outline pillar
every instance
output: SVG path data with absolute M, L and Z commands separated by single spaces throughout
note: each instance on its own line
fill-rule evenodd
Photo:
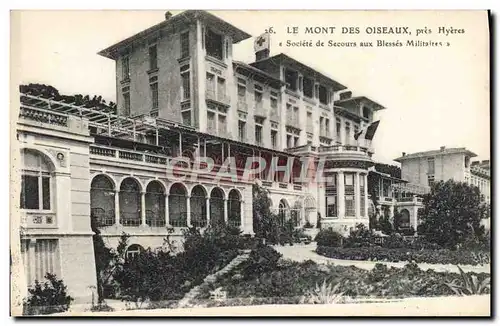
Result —
M 361 217 L 360 212 L 360 195 L 361 197 L 360 190 L 360 173 L 358 172 L 356 172 L 354 182 L 355 203 L 355 215 L 358 219 Z
M 208 195 L 206 198 L 206 214 L 207 226 L 211 225 L 210 224 L 210 198 Z
M 169 220 L 169 194 L 166 194 L 165 197 L 165 226 L 168 227 L 170 225 Z
M 224 198 L 224 221 L 227 226 L 228 222 L 228 210 L 227 206 L 228 202 L 227 198 Z
M 244 215 L 244 204 L 245 204 L 243 200 L 241 200 L 240 203 L 240 225 L 243 230 L 244 228 L 244 220 L 245 222 Z
M 338 175 L 338 191 L 337 189 L 338 195 L 338 218 L 342 220 L 345 216 L 345 198 L 344 192 L 345 194 L 344 187 L 345 183 L 344 176 L 344 172 L 339 170 Z
M 365 218 L 369 218 L 368 210 L 369 206 L 368 191 L 368 174 L 364 174 L 363 179 L 364 177 L 364 194 L 363 194 L 365 197 Z
M 188 227 L 191 227 L 191 196 L 186 196 L 187 204 L 187 213 L 186 211 L 187 217 L 187 223 L 186 223 Z
M 141 194 L 141 224 L 142 226 L 146 226 L 146 213 L 145 196 L 146 192 L 142 191 Z
M 120 220 L 120 215 L 119 198 L 119 191 L 116 191 L 115 194 L 115 225 L 121 225 Z

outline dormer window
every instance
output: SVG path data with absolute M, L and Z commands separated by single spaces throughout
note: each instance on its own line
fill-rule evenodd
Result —
M 298 77 L 298 73 L 294 71 L 287 69 L 285 69 L 285 80 L 287 89 L 289 89 L 295 92 L 296 90 L 297 92 Z
M 207 55 L 218 59 L 221 60 L 223 59 L 223 36 L 212 31 L 212 30 L 208 29 L 206 30 L 205 41 L 205 46 Z
M 363 107 L 363 117 L 367 119 L 369 119 L 370 115 L 370 109 L 367 107 Z
M 311 98 L 313 98 L 314 84 L 313 80 L 304 77 L 303 80 L 303 92 L 304 96 Z
M 328 104 L 328 99 L 327 90 L 325 86 L 321 85 L 319 87 L 319 99 L 320 103 L 325 104 L 325 105 Z

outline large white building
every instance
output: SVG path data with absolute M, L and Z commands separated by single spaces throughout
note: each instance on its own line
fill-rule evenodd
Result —
M 259 51 L 257 61 L 249 64 L 233 60 L 233 46 L 251 36 L 240 29 L 205 11 L 185 11 L 120 42 L 105 49 L 99 54 L 116 62 L 117 111 L 86 101 L 28 87 L 21 88 L 19 118 L 16 127 L 19 149 L 17 177 L 21 188 L 19 205 L 15 207 L 21 214 L 21 249 L 27 283 L 31 284 L 49 271 L 62 277 L 73 296 L 80 300 L 89 298 L 96 281 L 90 218 L 97 219 L 107 244 L 115 248 L 123 231 L 130 235 L 130 252 L 144 248 L 162 248 L 167 231 L 180 244 L 183 228 L 190 226 L 204 227 L 217 220 L 238 227 L 246 234 L 253 234 L 252 185 L 257 182 L 269 191 L 273 209 L 284 219 L 294 218 L 298 227 L 307 223 L 316 225 L 318 214 L 322 217 L 322 225 L 346 232 L 358 223 L 368 224 L 368 170 L 374 163 L 372 159 L 373 149 L 353 136 L 373 123 L 375 113 L 384 107 L 365 97 L 352 97 L 346 86 L 283 53 L 270 57 L 268 49 Z M 296 179 L 304 170 L 314 174 L 321 170 L 329 178 L 325 181 Z M 253 175 L 247 159 L 257 157 L 267 163 L 267 168 Z M 236 170 L 232 176 L 217 174 L 229 157 L 234 159 Z M 214 163 L 212 169 L 197 165 L 197 157 L 210 157 Z M 291 173 L 269 169 L 273 162 L 282 167 L 289 163 Z

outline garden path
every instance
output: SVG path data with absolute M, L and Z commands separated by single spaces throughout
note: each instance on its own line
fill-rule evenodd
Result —
M 343 266 L 354 266 L 363 269 L 370 270 L 378 263 L 382 263 L 390 267 L 402 268 L 407 262 L 384 262 L 366 261 L 344 260 L 325 257 L 320 255 L 315 252 L 316 247 L 316 243 L 312 243 L 307 245 L 299 244 L 295 244 L 292 246 L 287 245 L 285 246 L 274 246 L 275 249 L 283 255 L 283 258 L 300 262 L 310 260 L 320 264 L 333 264 Z M 418 263 L 419 268 L 423 270 L 432 269 L 438 272 L 452 272 L 457 273 L 459 272 L 455 265 Z M 481 266 L 480 264 L 475 266 L 469 265 L 459 265 L 465 272 L 486 273 L 490 273 L 490 264 Z

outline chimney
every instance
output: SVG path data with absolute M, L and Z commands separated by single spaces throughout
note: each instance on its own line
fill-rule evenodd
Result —
M 402 153 L 403 158 L 406 154 L 406 152 L 402 152 Z
M 264 49 L 255 53 L 256 59 L 256 61 L 259 61 L 265 59 L 269 57 L 269 53 L 270 53 L 269 49 Z
M 168 10 L 165 14 L 165 20 L 169 20 L 172 16 L 172 13 L 169 11 Z
M 446 147 L 445 146 L 441 146 L 440 149 L 441 153 L 442 152 L 444 151 Z

